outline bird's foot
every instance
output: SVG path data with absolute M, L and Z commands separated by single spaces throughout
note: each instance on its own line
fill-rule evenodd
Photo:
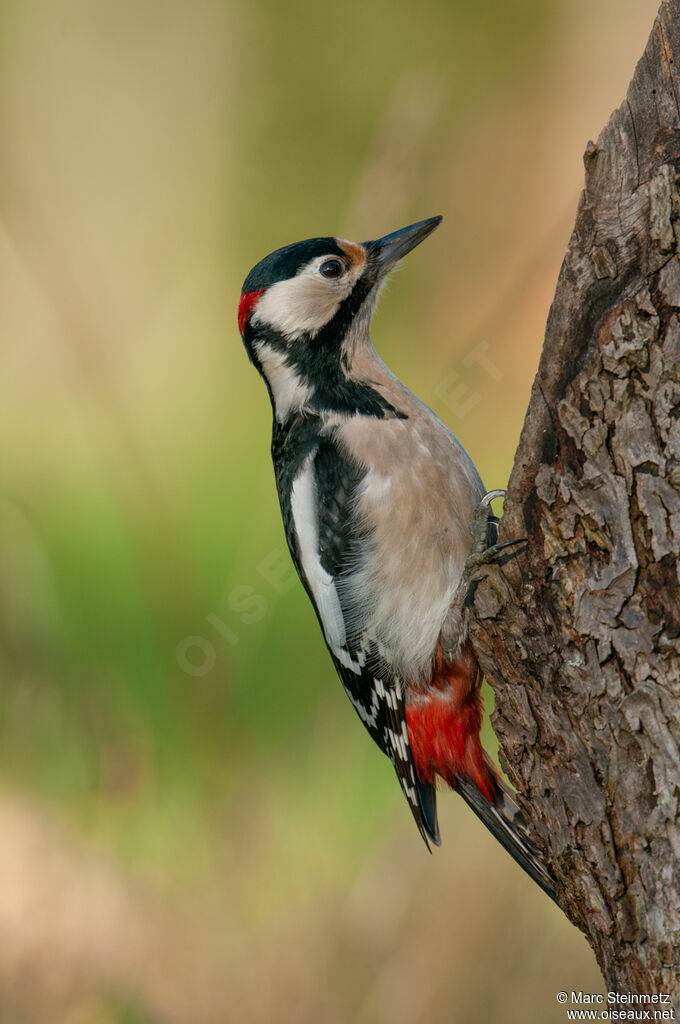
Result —
M 492 504 L 493 500 L 506 494 L 505 490 L 497 489 L 486 493 L 478 505 L 470 530 L 473 537 L 472 547 L 464 568 L 461 583 L 467 578 L 469 585 L 476 584 L 482 577 L 475 578 L 476 571 L 483 566 L 494 564 L 502 565 L 522 551 L 526 546 L 527 540 L 524 538 L 498 543 L 498 531 L 499 519 L 492 513 Z
M 446 647 L 446 639 L 456 640 L 454 646 L 459 646 L 467 640 L 469 617 L 476 588 L 484 576 L 483 569 L 490 566 L 501 566 L 519 554 L 526 546 L 528 540 L 524 538 L 498 543 L 498 518 L 492 513 L 492 500 L 505 495 L 505 490 L 494 490 L 485 494 L 478 506 L 470 529 L 473 539 L 472 546 L 464 567 L 458 587 L 447 618 L 446 637 L 442 636 Z

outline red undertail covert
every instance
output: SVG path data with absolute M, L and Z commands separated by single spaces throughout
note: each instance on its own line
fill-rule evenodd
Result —
M 454 788 L 456 779 L 467 776 L 491 803 L 495 800 L 495 783 L 487 767 L 479 735 L 483 712 L 481 692 L 481 671 L 469 647 L 464 647 L 457 660 L 444 662 L 440 655 L 437 659 L 427 693 L 419 693 L 416 688 L 407 689 L 406 702 L 406 719 L 416 771 L 421 781 L 434 783 L 436 774 L 440 776 Z

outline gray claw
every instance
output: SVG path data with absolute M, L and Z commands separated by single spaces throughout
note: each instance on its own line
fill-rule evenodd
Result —
M 498 520 L 491 512 L 491 502 L 495 499 L 506 495 L 506 490 L 496 489 L 486 493 L 475 510 L 474 520 L 470 527 L 473 540 L 449 614 L 447 629 L 452 639 L 452 649 L 457 650 L 467 637 L 470 611 L 477 585 L 484 577 L 484 572 L 480 575 L 479 570 L 487 566 L 504 564 L 519 553 L 519 548 L 526 547 L 526 537 L 487 546 L 489 538 L 488 528 L 490 521 L 498 525 Z
M 487 506 L 494 500 L 499 497 L 505 496 L 507 493 L 507 491 L 503 489 L 495 489 L 486 493 L 479 503 L 483 506 Z

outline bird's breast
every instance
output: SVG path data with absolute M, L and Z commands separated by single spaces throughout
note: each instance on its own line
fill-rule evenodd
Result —
M 363 464 L 366 470 L 353 509 L 358 533 L 364 538 L 356 564 L 343 582 L 343 600 L 379 644 L 398 675 L 406 682 L 428 675 L 443 622 L 454 596 L 471 544 L 470 524 L 484 489 L 468 454 L 433 414 L 416 409 L 418 415 L 380 420 L 354 416 L 339 428 L 337 436 L 349 454 Z

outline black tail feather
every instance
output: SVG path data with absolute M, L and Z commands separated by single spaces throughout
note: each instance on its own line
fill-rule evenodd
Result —
M 429 839 L 435 846 L 441 846 L 441 841 L 438 823 L 436 797 L 436 791 L 435 786 L 430 783 L 423 782 L 415 775 L 416 787 L 422 818 L 422 823 Z
M 456 781 L 456 789 L 468 805 L 494 836 L 513 858 L 553 901 L 557 902 L 554 879 L 543 862 L 540 852 L 529 837 L 526 821 L 510 790 L 498 777 L 494 769 L 497 794 L 495 803 L 490 803 L 473 782 L 465 777 Z

